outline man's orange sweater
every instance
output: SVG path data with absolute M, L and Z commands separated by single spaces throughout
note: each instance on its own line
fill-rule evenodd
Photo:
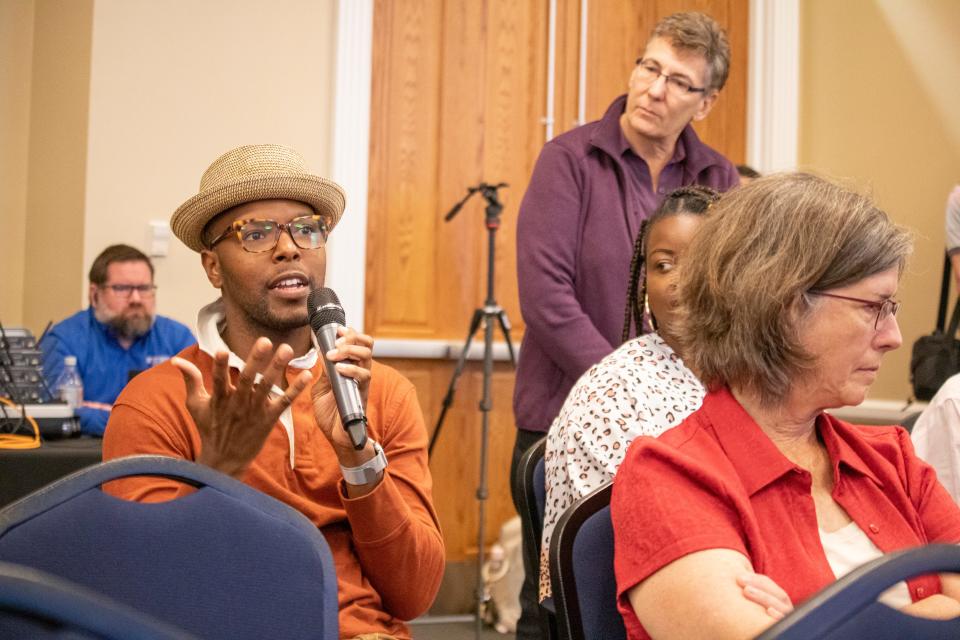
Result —
M 292 404 L 294 428 L 294 463 L 291 469 L 289 439 L 279 421 L 242 478 L 245 483 L 294 507 L 318 526 L 327 540 L 335 561 L 339 592 L 339 622 L 341 638 L 379 632 L 400 638 L 411 637 L 404 622 L 425 612 L 435 597 L 444 570 L 444 546 L 431 499 L 431 479 L 428 466 L 426 432 L 413 385 L 392 368 L 374 362 L 367 406 L 369 436 L 381 444 L 389 461 L 382 481 L 368 494 L 356 499 L 347 499 L 336 455 L 315 421 L 309 387 Z M 168 361 L 135 377 L 118 398 L 108 423 L 103 444 L 104 460 L 135 454 L 158 454 L 197 461 L 201 445 L 198 431 L 185 406 L 186 390 L 181 374 Z M 160 478 L 135 478 L 113 483 L 109 489 L 116 495 L 146 503 L 175 499 L 183 486 Z M 206 389 L 212 389 L 212 358 L 194 345 L 179 354 L 202 370 Z M 315 379 L 326 374 L 321 360 L 311 371 Z M 298 369 L 288 368 L 288 382 L 300 373 Z

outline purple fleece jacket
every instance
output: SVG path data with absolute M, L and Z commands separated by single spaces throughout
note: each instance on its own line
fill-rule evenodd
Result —
M 618 123 L 627 97 L 622 95 L 611 104 L 603 118 L 564 133 L 544 145 L 520 208 L 517 232 L 517 255 L 520 305 L 526 328 L 519 359 L 513 402 L 516 426 L 529 431 L 547 431 L 572 386 L 584 371 L 615 349 L 620 343 L 633 243 L 641 221 L 649 216 L 666 193 L 685 185 L 700 184 L 724 191 L 740 182 L 734 165 L 726 158 L 700 141 L 692 127 L 687 126 L 679 136 L 673 158 L 661 173 L 656 194 L 645 162 L 631 150 Z

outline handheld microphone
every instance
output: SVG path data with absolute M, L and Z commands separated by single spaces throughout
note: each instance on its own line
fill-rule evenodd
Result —
M 343 425 L 355 449 L 361 450 L 367 442 L 366 428 L 367 421 L 356 380 L 341 376 L 335 367 L 335 363 L 330 361 L 325 356 L 325 352 L 335 348 L 338 328 L 345 325 L 345 313 L 335 292 L 328 288 L 313 289 L 308 297 L 307 304 L 310 324 L 316 336 L 322 351 L 320 355 L 324 362 Z

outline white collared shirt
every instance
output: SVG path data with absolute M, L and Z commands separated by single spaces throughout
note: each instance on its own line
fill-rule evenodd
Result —
M 197 335 L 199 349 L 213 358 L 217 352 L 222 351 L 229 353 L 228 364 L 229 368 L 243 371 L 245 360 L 230 350 L 222 338 L 222 333 L 225 328 L 225 313 L 222 297 L 213 302 L 201 308 L 198 314 L 197 325 Z M 319 346 L 313 333 L 311 332 L 312 349 L 303 355 L 290 361 L 287 366 L 299 369 L 309 370 L 315 367 L 319 356 Z M 294 468 L 295 447 L 294 429 L 292 409 L 289 405 L 281 414 L 279 419 L 287 434 L 289 445 L 289 453 L 290 468 Z M 278 396 L 286 393 L 278 385 L 272 385 L 271 393 Z M 254 382 L 261 380 L 262 375 L 258 373 Z
M 934 468 L 938 479 L 956 502 L 960 503 L 960 374 L 956 374 L 948 379 L 936 393 L 915 423 L 910 436 L 917 455 Z

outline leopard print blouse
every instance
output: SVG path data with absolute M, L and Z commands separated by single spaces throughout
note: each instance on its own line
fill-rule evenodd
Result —
M 586 494 L 612 480 L 632 440 L 641 435 L 655 436 L 678 424 L 701 405 L 706 389 L 658 334 L 651 333 L 630 340 L 583 374 L 571 391 L 548 433 L 545 456 L 546 501 L 540 563 L 540 599 L 550 598 L 551 594 L 548 555 L 552 531 L 563 512 Z

